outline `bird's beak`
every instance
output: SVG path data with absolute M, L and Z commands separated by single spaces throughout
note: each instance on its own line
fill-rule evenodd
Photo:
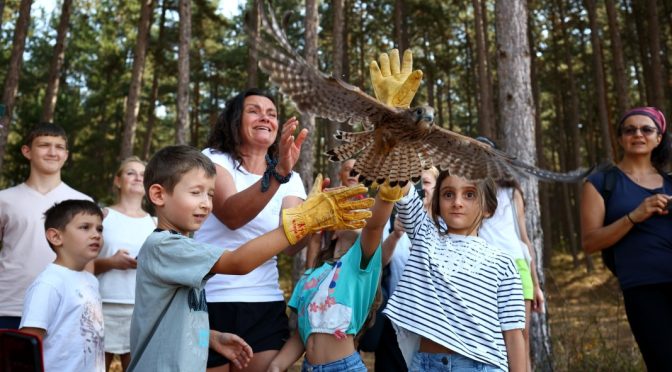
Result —
M 432 114 L 427 114 L 422 117 L 423 121 L 432 123 L 434 119 L 434 115 Z

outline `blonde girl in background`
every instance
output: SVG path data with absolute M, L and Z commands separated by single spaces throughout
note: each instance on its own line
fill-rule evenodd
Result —
M 145 163 L 137 157 L 133 156 L 122 161 L 114 177 L 114 187 L 117 197 L 116 203 L 104 209 L 103 231 L 104 245 L 98 257 L 94 262 L 96 275 L 99 281 L 101 298 L 103 302 L 103 314 L 105 329 L 105 354 L 106 370 L 108 370 L 114 355 L 120 355 L 122 369 L 126 370 L 130 362 L 130 326 L 135 297 L 136 258 L 145 239 L 156 227 L 155 221 L 141 206 L 145 194 L 143 183 Z

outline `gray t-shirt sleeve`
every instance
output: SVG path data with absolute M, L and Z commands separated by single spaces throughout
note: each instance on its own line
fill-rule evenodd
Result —
M 140 254 L 145 253 L 144 257 L 139 258 L 145 260 L 144 264 L 148 274 L 154 276 L 157 280 L 169 285 L 196 287 L 200 286 L 203 280 L 207 279 L 212 267 L 224 252 L 224 248 L 196 241 L 185 236 L 165 231 L 153 234 L 147 240 L 154 239 L 155 243 L 150 245 L 153 249 L 142 250 Z

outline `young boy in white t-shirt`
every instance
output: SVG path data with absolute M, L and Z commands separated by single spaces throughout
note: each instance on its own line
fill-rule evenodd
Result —
M 86 265 L 97 257 L 103 244 L 102 233 L 102 211 L 95 203 L 85 200 L 66 200 L 53 206 L 45 212 L 45 223 L 46 237 L 50 246 L 56 252 L 56 260 L 48 266 L 35 280 L 27 290 L 24 302 L 24 311 L 20 326 L 21 331 L 38 336 L 43 342 L 44 364 L 47 371 L 105 371 L 104 357 L 102 304 L 98 289 L 98 281 L 91 273 L 85 270 Z

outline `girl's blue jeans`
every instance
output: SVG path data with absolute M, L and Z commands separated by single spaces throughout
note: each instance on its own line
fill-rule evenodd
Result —
M 349 356 L 342 359 L 324 364 L 315 365 L 308 362 L 306 358 L 304 359 L 301 372 L 338 372 L 343 371 L 364 372 L 368 371 L 362 360 L 358 352 L 355 352 Z
M 418 352 L 414 355 L 408 372 L 430 371 L 435 372 L 443 371 L 448 372 L 505 372 L 501 369 L 492 365 L 479 362 L 457 354 L 431 353 Z

